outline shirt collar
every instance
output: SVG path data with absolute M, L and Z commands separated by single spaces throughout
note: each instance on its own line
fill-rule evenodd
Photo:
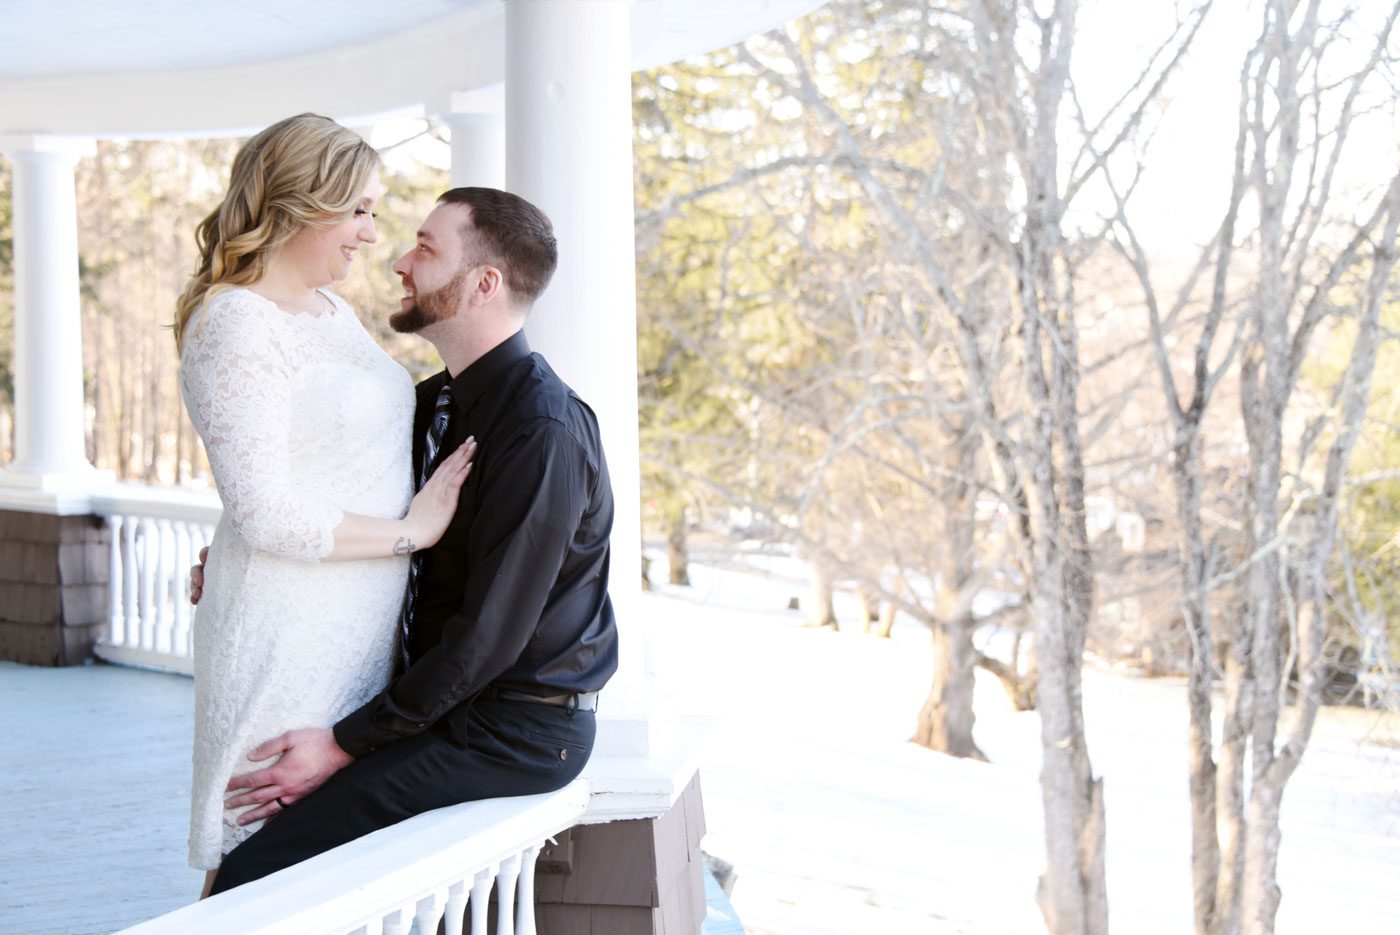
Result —
M 531 351 L 523 329 L 489 351 L 462 371 L 454 378 L 449 374 L 445 374 L 447 382 L 451 384 L 454 403 L 458 411 L 465 414 L 486 389 L 498 380 L 510 366 L 529 355 Z

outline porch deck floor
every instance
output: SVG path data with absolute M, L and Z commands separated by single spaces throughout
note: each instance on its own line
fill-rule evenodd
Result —
M 196 897 L 204 874 L 187 866 L 186 851 L 191 773 L 193 683 L 187 677 L 102 665 L 60 669 L 34 668 L 0 661 L 0 859 L 0 931 L 38 935 L 92 935 L 108 933 L 178 908 Z
M 0 661 L 0 891 L 0 932 L 30 935 L 104 935 L 179 908 L 197 897 L 204 874 L 188 867 L 186 859 L 193 720 L 193 681 L 181 676 L 102 664 L 63 669 L 35 668 Z M 712 883 L 706 887 L 711 911 L 704 935 L 742 931 L 724 894 Z

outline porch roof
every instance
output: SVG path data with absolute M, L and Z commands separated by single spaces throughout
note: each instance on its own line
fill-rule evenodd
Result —
M 504 79 L 506 3 L 501 0 L 405 0 L 387 5 L 377 0 L 341 0 L 332 6 L 318 0 L 209 0 L 199 3 L 140 0 L 114 4 L 100 0 L 14 0 L 6 5 L 4 30 L 0 30 L 0 132 L 114 136 L 231 135 L 306 109 L 352 120 L 386 114 L 450 110 L 453 93 L 498 85 Z M 825 0 L 638 0 L 630 5 L 632 68 L 651 67 L 732 43 L 784 23 L 821 5 Z

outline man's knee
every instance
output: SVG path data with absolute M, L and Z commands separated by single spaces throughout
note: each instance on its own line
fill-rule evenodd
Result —
M 296 862 L 296 858 L 289 855 L 284 847 L 279 847 L 273 836 L 267 833 L 269 828 L 265 827 L 247 839 L 224 857 L 218 870 L 211 895 L 260 879 Z
M 258 872 L 257 868 L 261 862 L 256 860 L 246 842 L 224 857 L 218 869 L 210 895 L 218 894 L 267 875 L 268 871 Z

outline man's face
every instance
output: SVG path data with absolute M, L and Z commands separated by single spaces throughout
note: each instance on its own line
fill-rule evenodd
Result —
M 464 205 L 440 205 L 431 212 L 418 231 L 415 246 L 396 261 L 391 269 L 402 279 L 405 294 L 401 299 L 400 310 L 389 317 L 390 326 L 399 333 L 416 333 L 433 324 L 453 318 L 466 304 L 468 277 L 481 265 L 468 257 L 464 233 L 470 223 L 470 210 Z

